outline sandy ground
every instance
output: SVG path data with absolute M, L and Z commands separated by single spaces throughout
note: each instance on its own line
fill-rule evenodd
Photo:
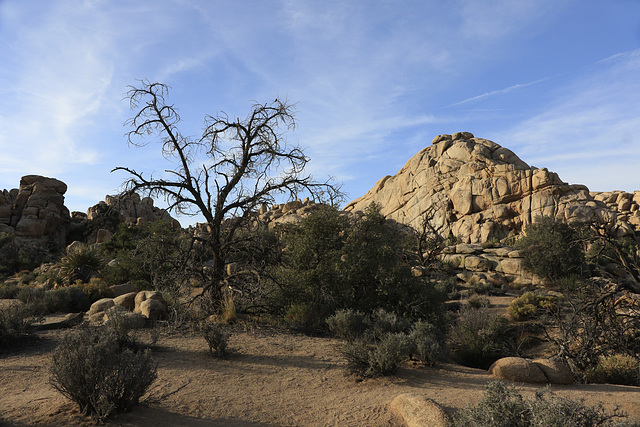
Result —
M 225 359 L 211 357 L 205 339 L 191 333 L 164 331 L 153 353 L 159 365 L 158 378 L 140 406 L 129 413 L 122 414 L 106 424 L 116 426 L 355 426 L 389 426 L 400 425 L 388 410 L 388 403 L 399 394 L 409 392 L 423 395 L 436 401 L 450 411 L 479 401 L 485 385 L 492 379 L 483 371 L 446 363 L 433 368 L 410 366 L 402 367 L 396 376 L 357 382 L 353 377 L 345 376 L 345 363 L 335 349 L 340 345 L 340 340 L 292 334 L 261 327 L 247 328 L 237 327 L 230 341 L 231 355 Z M 54 390 L 48 383 L 51 352 L 67 331 L 57 330 L 40 332 L 40 339 L 19 350 L 0 355 L 0 425 L 16 426 L 39 425 L 94 425 L 91 421 L 81 416 L 74 405 Z M 558 395 L 584 400 L 591 405 L 602 401 L 609 410 L 617 405 L 635 420 L 640 420 L 640 388 L 606 385 L 553 386 Z M 524 395 L 532 395 L 540 386 L 517 384 Z

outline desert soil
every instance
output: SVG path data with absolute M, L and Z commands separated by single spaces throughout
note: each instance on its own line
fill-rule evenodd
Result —
M 400 425 L 388 409 L 390 401 L 399 394 L 411 392 L 433 399 L 450 411 L 478 402 L 486 384 L 493 379 L 484 371 L 446 363 L 432 368 L 409 366 L 401 368 L 395 376 L 361 381 L 345 375 L 345 363 L 337 351 L 340 341 L 336 339 L 299 335 L 264 327 L 236 326 L 230 341 L 231 354 L 227 359 L 213 358 L 204 339 L 194 333 L 164 330 L 153 352 L 158 364 L 158 378 L 140 406 L 109 421 L 106 425 L 119 426 L 326 426 L 389 426 Z M 91 421 L 81 416 L 73 404 L 48 385 L 51 352 L 68 331 L 52 330 L 38 333 L 40 339 L 19 349 L 0 355 L 0 425 L 15 426 L 39 425 L 43 426 L 94 425 Z M 640 420 L 640 388 L 612 385 L 552 386 L 556 394 L 574 399 L 584 399 L 587 404 L 602 402 L 609 411 L 617 405 L 635 420 Z M 523 394 L 530 396 L 542 386 L 517 384 Z

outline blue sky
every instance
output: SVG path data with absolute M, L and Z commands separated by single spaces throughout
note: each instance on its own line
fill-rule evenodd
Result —
M 181 112 L 183 135 L 200 135 L 205 115 L 222 111 L 244 118 L 253 100 L 263 102 L 283 97 L 297 104 L 297 129 L 287 135 L 290 142 L 299 144 L 311 158 L 308 171 L 320 180 L 333 175 L 351 200 L 364 194 L 379 178 L 396 173 L 409 158 L 439 134 L 466 130 L 511 149 L 529 164 L 556 171 L 565 182 L 586 184 L 592 191 L 640 189 L 640 0 L 440 0 L 408 1 L 380 0 L 343 1 L 89 0 L 0 0 L 0 189 L 17 187 L 21 176 L 33 173 L 57 178 L 67 183 L 66 206 L 81 211 L 116 192 L 127 175 L 109 171 L 119 165 L 157 173 L 171 167 L 153 144 L 143 149 L 127 147 L 123 122 L 133 114 L 124 98 L 128 86 L 143 78 L 171 85 L 170 100 Z

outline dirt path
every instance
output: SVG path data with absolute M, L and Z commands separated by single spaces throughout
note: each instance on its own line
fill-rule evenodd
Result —
M 388 403 L 399 394 L 407 392 L 417 393 L 433 399 L 450 410 L 477 402 L 485 386 L 491 379 L 484 371 L 447 364 L 434 368 L 404 367 L 393 377 L 357 382 L 344 374 L 344 362 L 336 351 L 339 340 L 291 334 L 261 328 L 253 331 L 238 331 L 231 337 L 230 346 L 233 353 L 227 360 L 210 356 L 205 340 L 194 334 L 163 334 L 153 355 L 159 363 L 158 378 L 144 404 L 108 423 L 114 426 L 208 426 L 212 425 L 237 426 L 389 426 L 398 425 L 387 409 Z M 79 414 L 73 405 L 48 385 L 48 370 L 51 352 L 66 331 L 40 332 L 41 340 L 17 352 L 0 356 L 0 425 L 93 425 Z M 573 385 L 552 388 L 560 395 L 594 404 L 602 400 L 609 410 L 616 404 L 635 419 L 640 421 L 640 395 L 639 388 L 607 385 Z M 533 394 L 538 386 L 519 385 L 524 395 Z

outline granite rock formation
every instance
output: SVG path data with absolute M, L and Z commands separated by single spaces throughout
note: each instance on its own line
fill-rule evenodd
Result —
M 618 236 L 633 235 L 634 229 L 627 220 L 638 211 L 636 222 L 640 224 L 640 215 L 636 203 L 634 211 L 627 195 L 612 193 L 607 196 L 592 195 L 585 185 L 571 185 L 562 181 L 557 174 L 544 168 L 530 167 L 511 151 L 489 140 L 478 138 L 466 131 L 450 135 L 440 135 L 433 139 L 433 143 L 412 157 L 397 174 L 380 179 L 371 190 L 345 207 L 345 211 L 362 211 L 373 201 L 381 206 L 381 212 L 388 218 L 417 228 L 426 214 L 432 215 L 432 222 L 443 236 L 453 235 L 465 243 L 478 243 L 517 235 L 538 216 L 552 216 L 562 221 L 587 220 L 597 219 L 612 224 Z M 616 210 L 611 209 L 612 205 L 628 209 L 629 215 L 617 215 Z
M 0 232 L 6 232 L 14 234 L 17 241 L 36 241 L 51 237 L 60 245 L 64 245 L 66 226 L 70 220 L 69 210 L 64 206 L 64 194 L 67 189 L 66 184 L 56 179 L 35 175 L 28 175 L 21 178 L 19 189 L 0 191 Z
M 138 225 L 153 222 L 160 220 L 166 220 L 172 222 L 174 225 L 179 226 L 178 220 L 173 219 L 166 210 L 154 206 L 154 201 L 149 197 L 142 198 L 136 193 L 111 196 L 107 195 L 104 200 L 93 206 L 87 210 L 87 219 L 94 220 L 101 216 L 110 213 L 117 213 L 119 217 L 119 221 L 131 225 Z

